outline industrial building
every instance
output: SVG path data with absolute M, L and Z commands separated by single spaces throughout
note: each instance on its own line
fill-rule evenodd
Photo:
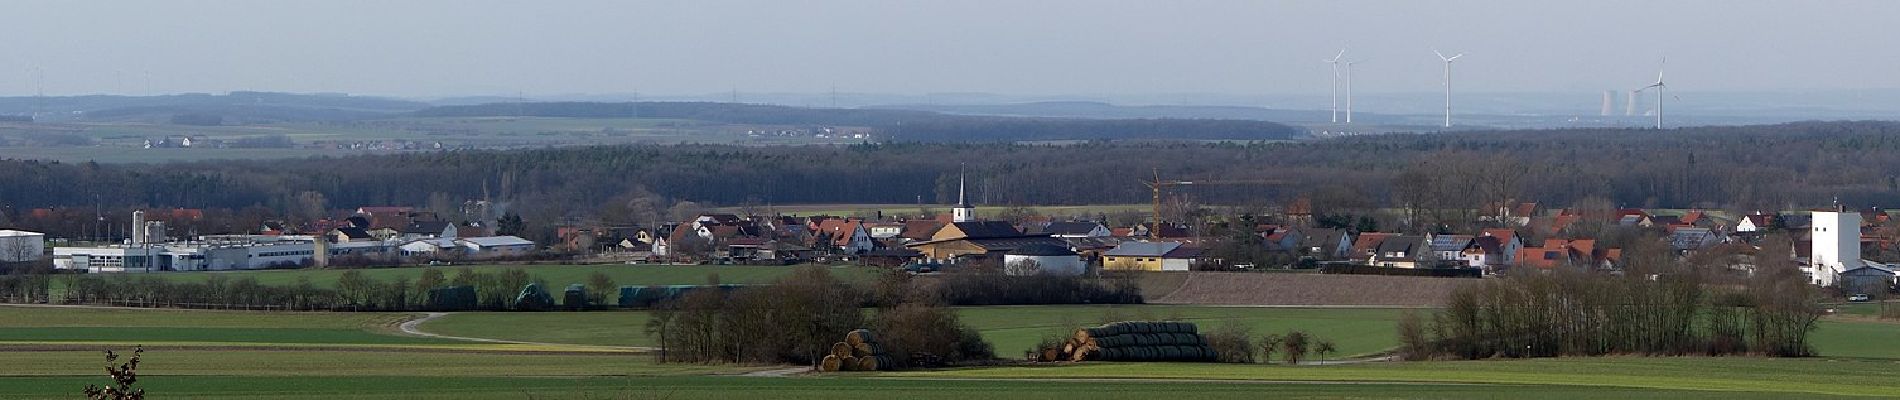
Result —
M 45 235 L 41 233 L 15 230 L 0 230 L 0 262 L 23 262 L 38 261 L 44 257 L 44 241 Z

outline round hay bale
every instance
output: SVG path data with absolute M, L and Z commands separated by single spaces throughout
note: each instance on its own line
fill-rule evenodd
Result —
M 1186 333 L 1193 334 L 1198 333 L 1198 328 L 1194 323 L 1182 322 L 1181 325 L 1181 333 Z
M 856 371 L 859 364 L 859 358 L 855 357 L 848 356 L 844 357 L 840 357 L 840 367 L 845 371 Z
M 879 360 L 875 357 L 866 357 L 858 359 L 858 371 L 879 371 L 881 366 Z
M 877 342 L 871 331 L 864 329 L 858 329 L 849 332 L 846 336 L 846 342 L 854 346 L 865 343 L 875 343 Z
M 834 372 L 840 370 L 842 361 L 837 355 L 827 355 L 820 361 L 819 370 L 823 372 Z
M 874 355 L 883 353 L 881 346 L 875 343 L 859 343 L 851 348 L 853 354 L 850 355 L 861 357 Z
M 850 345 L 844 342 L 836 342 L 831 347 L 829 354 L 837 356 L 841 358 L 843 357 L 852 356 L 853 349 Z

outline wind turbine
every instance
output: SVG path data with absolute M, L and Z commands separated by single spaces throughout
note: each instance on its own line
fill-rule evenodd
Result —
M 1360 61 L 1345 61 L 1345 75 L 1346 109 L 1346 115 L 1345 122 L 1349 125 L 1352 121 L 1353 112 L 1352 101 L 1352 66 Z
M 1664 67 L 1666 67 L 1666 56 L 1659 65 L 1658 78 L 1656 82 L 1648 86 L 1638 89 L 1639 91 L 1651 88 L 1656 88 L 1658 98 L 1656 109 L 1656 129 L 1663 129 L 1663 119 L 1664 101 L 1666 86 L 1663 77 Z
M 1463 56 L 1462 52 L 1448 58 L 1436 49 L 1433 49 L 1434 53 L 1445 63 L 1444 74 L 1444 101 L 1445 107 L 1444 122 L 1443 126 L 1447 128 L 1451 127 L 1451 87 L 1450 83 L 1451 75 L 1451 65 L 1454 60 Z
M 1323 62 L 1331 64 L 1333 74 L 1330 87 L 1331 93 L 1331 119 L 1333 123 L 1339 123 L 1338 94 L 1340 74 L 1339 69 L 1339 63 L 1346 49 L 1342 48 L 1336 56 L 1330 59 L 1321 60 Z

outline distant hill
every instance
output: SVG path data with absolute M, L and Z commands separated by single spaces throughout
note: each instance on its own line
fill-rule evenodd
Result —
M 946 114 L 971 115 L 1049 117 L 1106 119 L 1161 119 L 1224 119 L 1282 121 L 1326 120 L 1330 118 L 1327 111 L 1297 110 L 1285 110 L 1237 106 L 1124 106 L 1100 102 L 1080 101 L 1053 101 L 1007 104 L 973 105 L 939 105 L 905 104 L 869 106 L 864 108 L 877 109 L 929 111 Z
M 77 121 L 169 121 L 180 115 L 222 118 L 227 121 L 242 123 L 288 121 L 327 121 L 376 118 L 427 108 L 425 103 L 377 97 L 353 96 L 345 94 L 307 94 L 240 91 L 222 95 L 197 93 L 157 96 L 128 96 L 106 95 L 30 97 L 0 97 L 0 115 L 37 115 L 42 122 Z
M 1299 129 L 1276 123 L 1256 120 L 1147 118 L 1129 119 L 1047 118 L 953 115 L 917 110 L 807 108 L 767 105 L 701 102 L 541 102 L 537 103 L 495 103 L 478 105 L 433 107 L 412 113 L 423 117 L 465 117 L 510 116 L 592 118 L 672 118 L 743 124 L 860 126 L 875 128 L 883 138 L 893 141 L 924 142 L 973 142 L 1136 139 L 1167 140 L 1172 139 L 1265 140 L 1290 139 L 1303 135 Z

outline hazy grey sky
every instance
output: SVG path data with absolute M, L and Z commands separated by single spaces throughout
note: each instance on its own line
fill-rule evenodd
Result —
M 0 34 L 0 95 L 31 95 L 42 70 L 46 94 L 255 90 L 332 91 L 411 96 L 602 93 L 818 92 L 831 90 L 892 93 L 985 92 L 1014 94 L 1245 93 L 1325 94 L 1329 70 L 1320 60 L 1348 45 L 1347 58 L 1366 60 L 1355 71 L 1356 91 L 1370 92 L 1438 91 L 1440 66 L 1430 49 L 1468 53 L 1455 67 L 1457 88 L 1474 91 L 1592 91 L 1633 88 L 1653 80 L 1659 57 L 1668 56 L 1672 90 L 1900 88 L 1900 1 L 1043 1 L 479 1 L 5 1 Z

